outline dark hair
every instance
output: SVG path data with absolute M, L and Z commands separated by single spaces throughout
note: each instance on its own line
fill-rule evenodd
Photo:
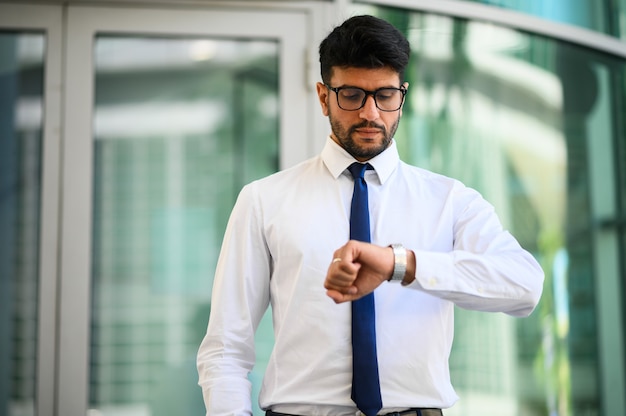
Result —
M 322 82 L 329 83 L 333 67 L 351 67 L 372 69 L 386 67 L 392 67 L 400 76 L 400 81 L 403 81 L 404 71 L 409 61 L 410 49 L 409 43 L 403 34 L 391 24 L 386 21 L 376 17 L 364 15 L 351 17 L 333 30 L 321 43 L 319 48 Z

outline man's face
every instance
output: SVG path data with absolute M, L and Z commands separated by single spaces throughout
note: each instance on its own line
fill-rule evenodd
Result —
M 381 111 L 376 106 L 373 96 L 368 96 L 364 106 L 357 110 L 351 111 L 343 110 L 338 106 L 336 93 L 328 88 L 322 83 L 317 83 L 317 91 L 323 114 L 329 117 L 332 131 L 331 138 L 358 160 L 363 161 L 369 160 L 382 152 L 389 146 L 397 128 L 402 113 L 402 109 L 390 112 Z M 399 74 L 390 68 L 369 69 L 357 68 L 344 68 L 334 67 L 332 77 L 329 83 L 332 88 L 345 87 L 356 87 L 371 91 L 387 87 L 400 88 Z

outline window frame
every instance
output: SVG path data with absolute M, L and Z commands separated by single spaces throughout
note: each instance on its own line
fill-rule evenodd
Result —
M 36 414 L 41 416 L 52 415 L 55 401 L 55 386 L 57 366 L 56 357 L 57 353 L 56 336 L 58 328 L 58 320 L 56 319 L 58 282 L 58 256 L 60 195 L 61 191 L 60 180 L 61 169 L 60 156 L 61 139 L 62 53 L 62 35 L 63 11 L 59 6 L 41 5 L 0 4 L 0 30 L 14 30 L 20 32 L 42 32 L 45 38 L 44 69 L 43 113 L 42 139 L 41 194 L 39 241 L 37 336 L 35 399 Z
M 205 36 L 271 39 L 278 40 L 280 50 L 279 75 L 280 140 L 279 145 L 280 169 L 286 168 L 309 157 L 315 129 L 304 129 L 313 110 L 312 89 L 306 88 L 308 60 L 301 59 L 310 41 L 306 30 L 310 16 L 303 10 L 256 10 L 228 8 L 165 8 L 101 7 L 85 5 L 67 7 L 65 70 L 64 78 L 71 87 L 64 91 L 64 108 L 69 109 L 64 115 L 64 139 L 62 152 L 64 164 L 63 187 L 62 235 L 60 257 L 59 341 L 57 391 L 57 414 L 84 414 L 88 411 L 90 335 L 93 184 L 93 166 L 94 146 L 93 133 L 94 73 L 93 50 L 95 37 L 100 34 L 167 36 Z

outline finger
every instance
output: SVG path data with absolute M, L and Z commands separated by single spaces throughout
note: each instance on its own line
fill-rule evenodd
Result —
M 336 285 L 329 284 L 324 287 L 329 291 L 337 292 L 341 294 L 348 295 L 354 295 L 360 292 L 357 286 L 351 285 L 338 286 Z
M 342 292 L 346 292 L 348 288 L 355 287 L 355 281 L 354 277 L 347 277 L 331 276 L 329 275 L 324 282 L 324 287 L 328 290 L 336 290 Z
M 333 252 L 333 256 L 330 262 L 348 263 L 352 263 L 354 256 L 354 250 L 349 247 L 355 243 L 350 241 L 340 247 Z M 341 261 L 335 260 L 337 259 L 341 259 Z
M 348 263 L 344 261 L 338 261 L 330 264 L 324 284 L 327 289 L 338 287 L 342 287 L 351 286 L 356 279 L 361 266 L 358 264 Z
M 340 278 L 336 276 L 332 277 L 328 276 L 324 283 L 324 287 L 327 289 L 342 291 L 344 291 L 348 288 L 353 286 L 354 282 L 354 278 Z
M 348 275 L 354 277 L 355 279 L 356 275 L 361 267 L 361 263 L 354 263 L 343 258 L 340 262 L 331 263 L 331 267 L 336 269 L 332 269 L 339 273 Z
M 348 293 L 343 293 L 339 291 L 333 290 L 329 290 L 328 289 L 327 294 L 334 302 L 338 304 L 347 302 L 356 299 L 356 288 L 351 288 L 350 292 Z

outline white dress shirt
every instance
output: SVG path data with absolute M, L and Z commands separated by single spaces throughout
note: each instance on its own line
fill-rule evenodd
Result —
M 247 377 L 255 361 L 254 332 L 271 301 L 275 337 L 275 345 L 265 373 L 259 398 L 260 407 L 286 413 L 335 416 L 359 414 L 351 398 L 351 316 L 349 303 L 336 304 L 326 295 L 323 283 L 334 251 L 348 241 L 353 180 L 346 168 L 356 160 L 329 138 L 321 154 L 296 166 L 243 187 L 228 223 L 216 271 L 208 329 L 198 354 L 198 369 L 208 416 L 251 415 L 251 384 Z M 415 407 L 448 408 L 458 399 L 450 381 L 448 360 L 452 344 L 454 304 L 469 309 L 527 316 L 535 308 L 542 291 L 543 273 L 537 262 L 501 225 L 492 206 L 475 191 L 456 180 L 400 162 L 395 142 L 385 151 L 368 162 L 375 168 L 367 172 L 372 243 L 383 246 L 399 242 L 416 253 L 416 280 L 409 286 L 385 282 L 375 290 L 377 346 L 383 408 L 380 413 Z

